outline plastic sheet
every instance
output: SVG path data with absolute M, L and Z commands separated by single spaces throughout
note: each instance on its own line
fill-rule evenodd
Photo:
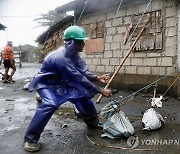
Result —
M 134 129 L 129 120 L 125 115 L 124 112 L 120 111 L 121 112 L 116 112 L 113 116 L 109 117 L 105 123 L 103 125 L 103 135 L 102 133 L 101 137 L 107 137 L 112 139 L 122 137 L 128 137 L 134 134 Z
M 152 98 L 151 101 L 151 105 L 152 107 L 156 107 L 161 108 L 162 106 L 162 102 L 161 101 L 163 97 L 161 96 L 158 98 Z
M 157 112 L 156 112 L 154 108 L 151 108 L 147 110 L 144 114 L 142 120 L 142 124 L 143 122 L 144 126 L 143 130 L 155 130 L 160 128 L 164 124 L 164 120 L 162 116 Z

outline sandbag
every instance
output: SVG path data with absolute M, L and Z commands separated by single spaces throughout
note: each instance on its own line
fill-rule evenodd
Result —
M 108 137 L 112 139 L 122 137 L 128 137 L 134 134 L 134 129 L 129 120 L 125 115 L 124 112 L 120 111 L 121 112 L 116 112 L 113 116 L 108 118 L 107 120 L 103 125 L 103 135 L 102 133 L 101 137 Z
M 144 114 L 142 120 L 142 122 L 144 126 L 143 130 L 154 130 L 158 129 L 164 125 L 164 120 L 162 116 L 157 112 L 156 112 L 154 108 L 151 108 L 147 110 Z

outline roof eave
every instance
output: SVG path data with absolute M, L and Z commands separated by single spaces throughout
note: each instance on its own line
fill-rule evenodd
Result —
M 0 30 L 3 30 L 4 31 L 7 27 L 1 24 L 0 25 Z
M 61 27 L 62 27 L 67 24 L 72 23 L 73 23 L 74 19 L 74 17 L 72 16 L 67 16 L 67 17 L 57 23 L 49 28 L 47 29 L 49 30 L 47 30 L 39 36 L 38 37 L 35 41 L 36 42 L 40 44 L 44 44 L 49 37 L 51 37 L 51 35 Z

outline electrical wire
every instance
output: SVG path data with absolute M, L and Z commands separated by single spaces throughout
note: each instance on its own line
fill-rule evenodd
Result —
M 0 18 L 28 18 L 40 16 L 41 15 L 28 15 L 30 16 L 26 15 L 28 16 L 0 16 Z
M 78 25 L 79 22 L 83 14 L 88 3 L 88 0 L 86 0 L 85 3 L 85 5 L 78 19 L 76 24 Z

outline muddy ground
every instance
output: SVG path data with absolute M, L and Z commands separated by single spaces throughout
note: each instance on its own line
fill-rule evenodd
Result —
M 41 154 L 51 154 L 49 153 L 58 154 L 106 154 L 135 153 L 139 154 L 148 153 L 160 153 L 164 154 L 175 153 L 179 154 L 180 146 L 180 101 L 176 98 L 167 97 L 163 101 L 163 107 L 157 110 L 163 117 L 165 121 L 165 125 L 159 130 L 151 132 L 143 131 L 142 126 L 141 119 L 145 111 L 150 108 L 150 99 L 152 95 L 144 93 L 138 93 L 137 95 L 126 100 L 125 104 L 120 109 L 125 112 L 135 129 L 135 134 L 138 138 L 139 143 L 137 147 L 133 149 L 128 147 L 127 143 L 127 139 L 122 138 L 118 139 L 101 138 L 102 130 L 91 130 L 86 127 L 81 118 L 77 118 L 74 113 L 74 107 L 68 102 L 57 110 L 49 122 L 41 136 L 40 143 L 42 143 L 42 150 L 36 153 Z M 35 97 L 36 93 L 23 90 L 24 85 L 26 84 L 25 80 L 34 75 L 38 71 L 40 64 L 33 65 L 28 63 L 22 65 L 22 68 L 18 68 L 14 78 L 16 82 L 12 84 L 4 84 L 0 80 L 0 154 L 25 154 L 29 152 L 24 151 L 22 146 L 24 133 L 32 118 L 37 106 L 39 105 L 36 101 Z M 133 92 L 130 91 L 120 91 L 112 96 L 117 100 L 119 100 Z M 98 111 L 110 101 L 104 97 L 100 104 L 95 104 Z M 94 102 L 95 102 L 98 96 L 93 98 Z M 0 69 L 1 73 L 4 69 Z M 103 120 L 100 116 L 100 120 L 103 121 Z M 156 143 L 152 141 L 159 141 Z

